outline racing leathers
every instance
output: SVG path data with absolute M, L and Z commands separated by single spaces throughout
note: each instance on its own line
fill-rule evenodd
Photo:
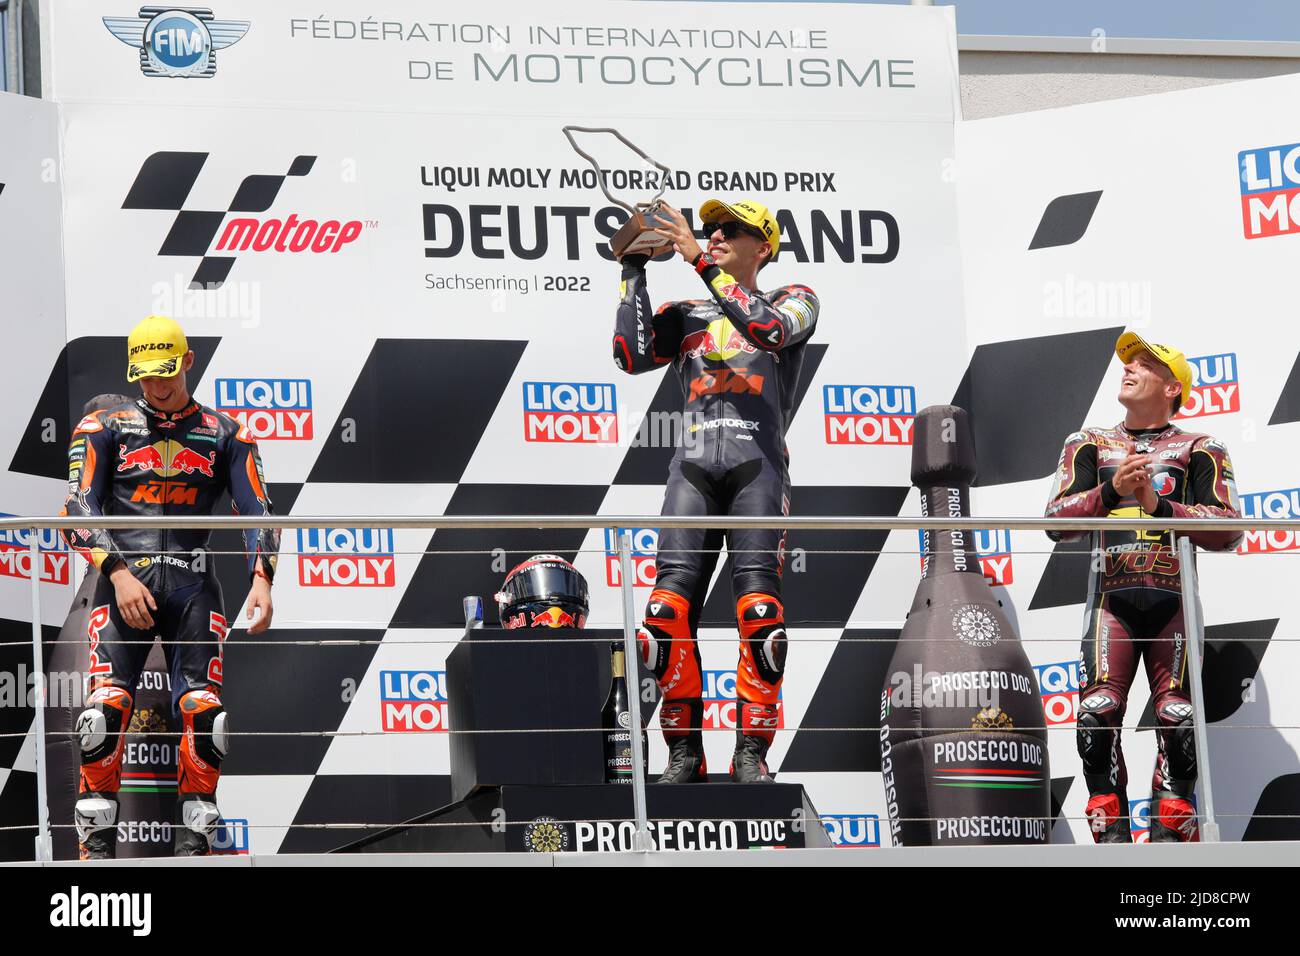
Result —
M 1144 656 L 1157 728 L 1158 751 L 1152 785 L 1150 838 L 1156 842 L 1196 839 L 1196 818 L 1191 802 L 1197 772 L 1191 702 L 1187 688 L 1186 633 L 1181 597 L 1180 558 L 1168 531 L 1107 531 L 1094 534 L 1087 614 L 1080 653 L 1077 743 L 1090 796 L 1087 811 L 1094 836 L 1099 842 L 1129 842 L 1127 778 L 1120 741 L 1122 722 L 1139 655 Z M 1174 426 L 1133 431 L 1121 425 L 1111 429 L 1087 428 L 1066 439 L 1046 512 L 1047 517 L 1144 517 L 1136 498 L 1118 494 L 1111 480 L 1129 453 L 1148 454 L 1151 485 L 1159 499 L 1153 518 L 1239 517 L 1233 470 L 1225 445 L 1206 435 L 1185 432 Z M 1240 531 L 1190 531 L 1192 543 L 1208 550 L 1230 550 L 1239 543 Z M 1085 533 L 1048 533 L 1055 540 L 1081 538 Z
M 788 456 L 784 437 L 791 418 L 806 345 L 818 320 L 819 300 L 807 286 L 789 285 L 768 293 L 745 288 L 703 253 L 694 263 L 709 295 L 705 298 L 666 303 L 652 314 L 643 256 L 625 258 L 613 345 L 615 364 L 633 375 L 673 365 L 684 399 L 680 438 L 669 471 L 662 514 L 674 516 L 715 515 L 786 516 L 789 512 Z M 733 566 L 732 585 L 741 640 L 737 680 L 737 750 L 732 769 L 735 779 L 769 779 L 764 760 L 777 724 L 777 702 L 787 653 L 780 584 L 785 532 L 778 530 L 711 531 L 664 529 L 659 538 L 656 582 L 639 635 L 640 652 L 664 691 L 660 722 L 672 752 L 665 782 L 705 779 L 702 739 L 701 666 L 695 631 L 724 536 Z
M 89 653 L 86 708 L 76 722 L 82 758 L 76 818 L 83 856 L 112 855 L 125 735 L 133 707 L 133 695 L 155 634 L 163 638 L 175 709 L 184 729 L 178 759 L 178 841 L 202 853 L 210 844 L 217 818 L 215 790 L 227 744 L 226 716 L 221 704 L 223 643 L 228 627 L 221 591 L 207 547 L 208 530 L 96 529 L 92 521 L 99 515 L 208 516 L 224 491 L 229 493 L 236 513 L 253 516 L 272 515 L 256 444 L 248 430 L 229 417 L 193 402 L 177 413 L 160 412 L 142 399 L 87 414 L 74 430 L 69 453 L 69 494 L 62 514 L 86 519 L 86 525 L 63 533 L 69 544 L 101 571 L 88 622 Z M 153 628 L 135 629 L 121 615 L 110 576 L 122 565 L 149 590 L 156 604 Z M 261 529 L 244 532 L 249 572 L 273 578 L 278 550 L 278 531 Z

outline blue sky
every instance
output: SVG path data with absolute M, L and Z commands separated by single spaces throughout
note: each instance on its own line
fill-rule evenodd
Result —
M 935 0 L 936 4 L 956 6 L 958 32 L 965 34 L 1091 36 L 1094 29 L 1100 28 L 1113 37 L 1300 41 L 1300 0 Z M 877 0 L 883 2 L 907 4 L 908 0 Z M 831 0 L 831 2 L 858 2 L 862 0 Z

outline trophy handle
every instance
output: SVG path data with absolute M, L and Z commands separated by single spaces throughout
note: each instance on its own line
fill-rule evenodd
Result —
M 574 150 L 591 164 L 597 174 L 597 183 L 601 190 L 609 201 L 621 207 L 631 215 L 635 215 L 638 211 L 651 212 L 656 208 L 666 191 L 672 170 L 651 157 L 615 129 L 611 128 L 592 128 L 576 126 L 566 126 L 561 129 Z M 611 194 L 605 184 L 601 168 L 594 158 L 578 146 L 572 132 L 595 133 L 607 133 L 612 135 L 640 157 L 654 166 L 664 173 L 658 192 L 647 203 L 638 203 L 636 208 L 620 200 Z

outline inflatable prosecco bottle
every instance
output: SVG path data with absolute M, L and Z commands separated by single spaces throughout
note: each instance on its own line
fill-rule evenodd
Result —
M 1050 833 L 1050 780 L 1044 715 L 1036 679 L 1023 648 L 1000 601 L 985 580 L 968 530 L 945 530 L 923 533 L 923 569 L 919 586 L 895 651 L 881 698 L 881 766 L 894 845 L 973 845 L 1046 843 Z M 974 447 L 966 411 L 953 405 L 922 409 L 915 421 L 911 480 L 921 492 L 922 516 L 969 517 L 969 487 L 976 474 Z

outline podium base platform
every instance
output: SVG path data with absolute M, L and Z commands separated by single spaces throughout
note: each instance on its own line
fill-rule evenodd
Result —
M 550 786 L 506 785 L 481 789 L 463 799 L 338 849 L 337 853 L 540 852 L 607 852 L 636 850 L 631 788 L 623 784 Z M 659 850 L 724 850 L 831 847 L 831 841 L 801 784 L 739 784 L 725 783 L 648 786 L 647 810 L 654 847 Z

